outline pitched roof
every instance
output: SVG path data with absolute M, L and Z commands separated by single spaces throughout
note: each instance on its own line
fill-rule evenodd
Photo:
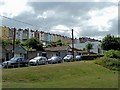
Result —
M 45 48 L 46 51 L 59 51 L 66 50 L 71 47 L 69 46 L 59 46 L 55 47 Z
M 45 48 L 46 51 L 62 51 L 70 49 L 68 50 L 71 51 L 72 51 L 72 49 L 69 45 L 67 46 L 59 46 L 55 47 Z M 80 49 L 74 48 L 74 51 L 80 51 Z
M 18 51 L 24 52 L 23 51 L 36 51 L 36 49 L 32 49 L 32 48 L 26 48 L 20 45 L 15 45 L 15 51 L 19 52 Z M 13 45 L 6 46 L 5 48 L 7 51 L 12 51 L 13 50 Z M 19 50 L 16 50 L 17 47 Z M 20 48 L 22 49 L 20 50 Z M 21 50 L 22 50 L 22 51 Z
M 16 45 L 15 48 L 15 53 L 25 53 L 23 54 L 27 53 L 27 50 L 25 49 L 20 45 Z

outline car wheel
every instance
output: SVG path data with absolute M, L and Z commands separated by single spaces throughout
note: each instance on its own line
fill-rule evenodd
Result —
M 9 68 L 8 61 L 6 67 Z
M 29 61 L 28 63 L 28 67 L 31 66 Z
M 49 64 L 47 63 L 49 62 L 45 62 L 45 65 Z
M 27 64 L 25 64 L 26 67 L 30 67 L 29 66 L 28 62 Z
M 5 65 L 2 65 L 2 68 L 5 68 Z
M 39 65 L 38 61 L 37 60 L 36 65 Z

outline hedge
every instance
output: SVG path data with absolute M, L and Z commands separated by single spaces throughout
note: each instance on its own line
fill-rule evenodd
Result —
M 102 66 L 107 68 L 111 70 L 115 70 L 120 71 L 120 59 L 113 58 L 109 58 L 103 57 L 102 58 L 98 58 L 95 60 L 95 64 L 97 64 L 102 65 Z
M 115 58 L 118 59 L 116 58 L 120 59 L 120 51 L 116 50 L 108 50 L 110 51 L 106 51 L 104 55 L 106 57 L 111 58 Z
M 103 57 L 103 55 L 85 55 L 81 56 L 81 59 L 84 60 L 93 60 L 100 57 Z

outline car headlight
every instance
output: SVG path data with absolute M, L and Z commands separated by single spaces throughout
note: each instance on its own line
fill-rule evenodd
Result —
M 11 63 L 9 62 L 5 63 L 2 64 L 4 65 L 11 65 Z
M 7 65 L 11 65 L 10 61 L 9 63 L 8 61 Z

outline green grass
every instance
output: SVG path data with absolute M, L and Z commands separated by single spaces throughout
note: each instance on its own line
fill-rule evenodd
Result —
M 74 62 L 64 63 L 58 64 L 46 65 L 27 67 L 23 68 L 7 69 L 3 69 L 3 82 L 2 84 L 3 88 L 117 88 L 118 86 L 118 72 L 116 71 L 112 71 L 101 66 L 94 64 L 94 62 L 92 61 L 78 61 Z

